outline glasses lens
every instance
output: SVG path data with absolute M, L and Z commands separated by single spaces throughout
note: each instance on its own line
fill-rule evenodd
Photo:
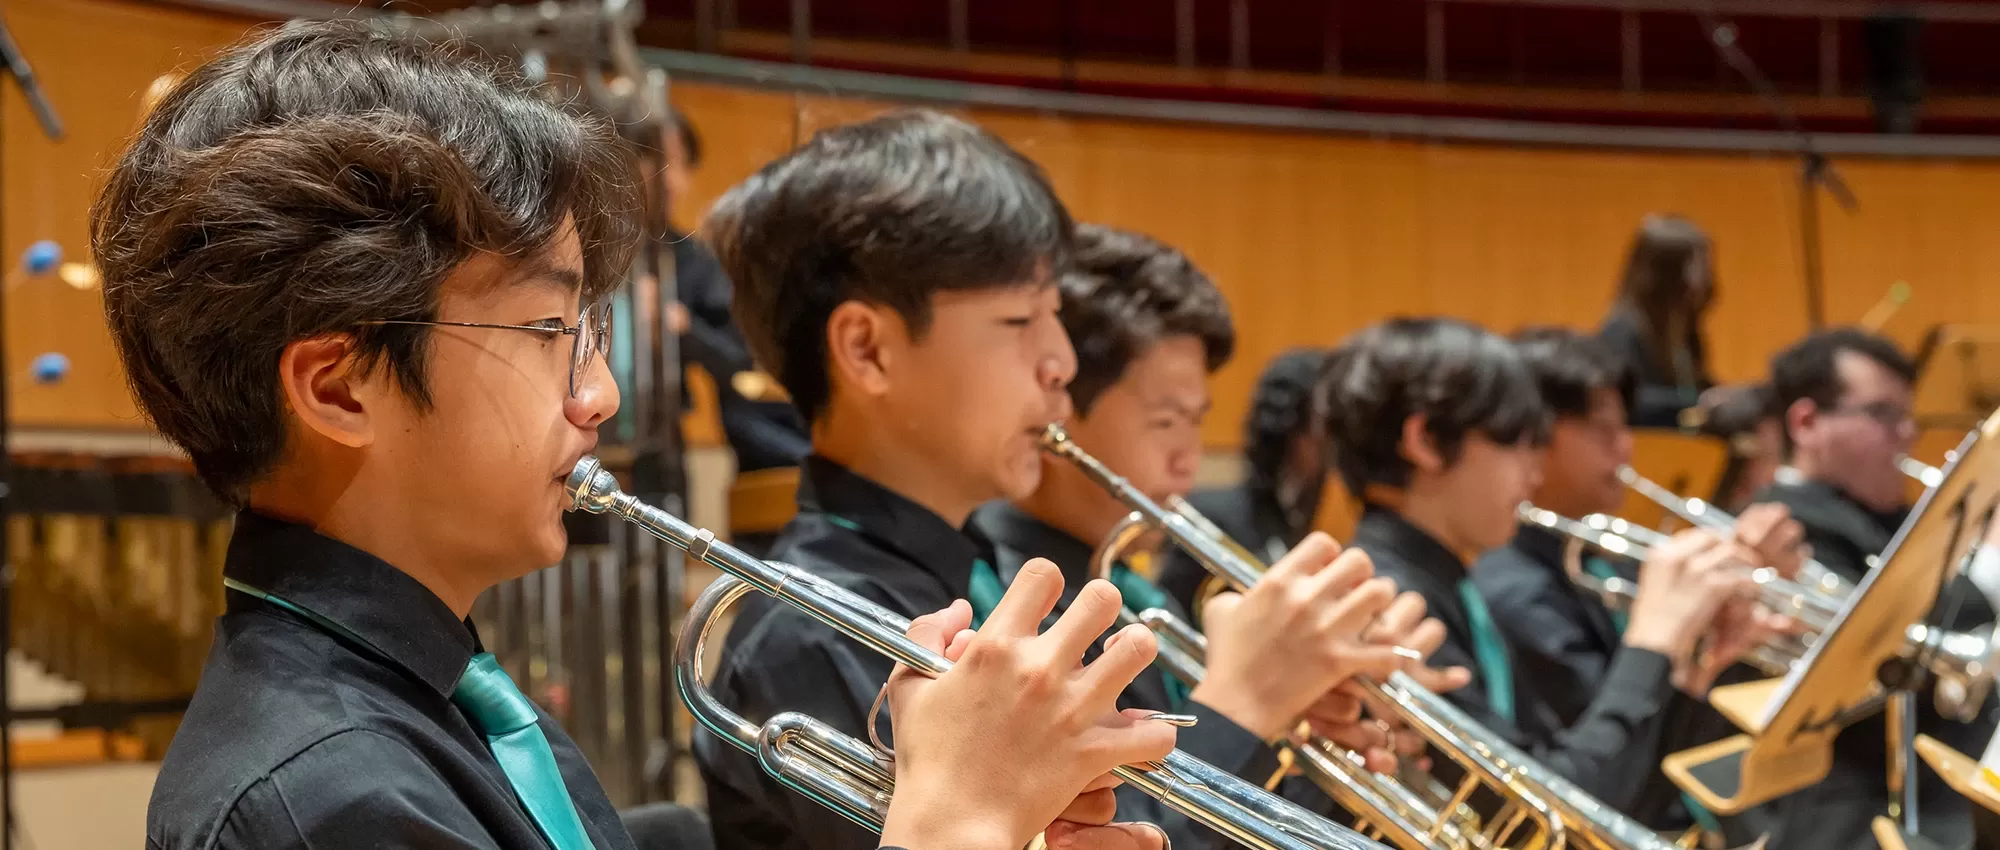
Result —
M 607 346 L 611 306 L 605 302 L 599 302 L 585 307 L 580 316 L 573 346 L 570 379 L 570 390 L 572 397 L 576 395 L 595 356 Z

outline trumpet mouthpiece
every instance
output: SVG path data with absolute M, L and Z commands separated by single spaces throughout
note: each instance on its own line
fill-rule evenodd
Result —
M 1057 451 L 1070 443 L 1070 439 L 1061 424 L 1052 422 L 1045 426 L 1041 439 L 1042 448 L 1052 451 Z
M 572 499 L 566 510 L 582 510 L 593 513 L 602 513 L 612 508 L 615 500 L 621 491 L 616 479 L 609 471 L 603 469 L 600 461 L 595 456 L 585 455 L 578 462 L 564 484 L 565 491 Z

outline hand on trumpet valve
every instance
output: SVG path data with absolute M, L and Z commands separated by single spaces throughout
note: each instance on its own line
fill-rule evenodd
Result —
M 1448 633 L 1439 619 L 1426 617 L 1426 606 L 1421 594 L 1412 591 L 1399 594 L 1363 636 L 1372 643 L 1403 649 L 1415 657 L 1401 669 L 1432 693 L 1445 693 L 1465 686 L 1471 682 L 1471 670 L 1460 666 L 1438 668 L 1429 666 L 1426 662 L 1443 643 Z
M 1756 551 L 1740 543 L 1724 540 L 1707 531 L 1688 529 L 1652 549 L 1642 565 L 1624 641 L 1629 645 L 1661 653 L 1674 663 L 1674 685 L 1691 694 L 1704 694 L 1718 674 L 1771 634 L 1772 629 L 1788 627 L 1789 620 L 1766 612 L 1756 601 L 1758 586 L 1744 565 L 1758 562 Z
M 1795 579 L 1811 555 L 1810 546 L 1805 543 L 1803 526 L 1790 518 L 1789 511 L 1783 504 L 1761 503 L 1746 508 L 1737 518 L 1734 528 L 1734 539 L 1756 553 L 1751 565 L 1771 567 L 1786 580 Z
M 1157 650 L 1152 633 L 1134 623 L 1107 638 L 1103 653 L 1089 665 L 1081 664 L 1086 648 L 1116 622 L 1121 596 L 1110 583 L 1096 580 L 1083 587 L 1067 611 L 1043 634 L 1037 629 L 1063 593 L 1062 573 L 1045 559 L 1028 562 L 979 631 L 970 631 L 971 609 L 964 601 L 911 622 L 909 637 L 954 661 L 954 667 L 934 680 L 899 665 L 891 675 L 886 694 L 893 721 L 897 802 L 882 833 L 885 844 L 914 847 L 1020 847 L 1045 830 L 1072 839 L 1070 846 L 1084 848 L 1158 848 L 1157 832 L 1145 827 L 1110 824 L 1114 768 L 1164 759 L 1175 746 L 1175 726 L 1147 719 L 1155 712 L 1116 709 L 1117 696 L 1151 663 Z M 978 793 L 965 793 L 966 767 L 978 765 Z
M 1364 630 L 1388 607 L 1395 593 L 1391 581 L 1373 578 L 1372 564 L 1360 550 L 1343 551 L 1327 534 L 1313 533 L 1280 560 L 1247 593 L 1221 593 L 1207 603 L 1203 616 L 1208 642 L 1206 679 L 1191 693 L 1193 698 L 1267 741 L 1288 733 L 1300 717 L 1342 683 L 1356 676 L 1384 677 L 1407 664 L 1395 647 L 1373 644 L 1363 637 Z

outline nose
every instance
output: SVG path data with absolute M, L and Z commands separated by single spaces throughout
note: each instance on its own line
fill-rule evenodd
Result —
M 620 392 L 604 356 L 593 358 L 591 365 L 580 378 L 574 395 L 565 401 L 564 410 L 566 418 L 576 427 L 593 430 L 617 412 L 621 402 Z
M 1047 391 L 1060 391 L 1074 378 L 1077 368 L 1077 361 L 1072 343 L 1060 324 L 1056 324 L 1051 340 L 1038 360 L 1037 379 Z

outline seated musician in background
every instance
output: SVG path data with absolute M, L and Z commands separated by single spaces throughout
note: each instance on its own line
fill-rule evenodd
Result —
M 972 511 L 987 500 L 1026 497 L 1041 479 L 1039 437 L 1046 424 L 1063 418 L 1076 359 L 1059 319 L 1055 278 L 1069 263 L 1074 225 L 1039 168 L 995 137 L 959 119 L 918 109 L 829 129 L 733 188 L 714 205 L 706 226 L 724 269 L 737 286 L 736 315 L 755 358 L 775 375 L 811 426 L 813 453 L 803 463 L 798 509 L 770 553 L 907 616 L 1000 595 L 991 546 L 966 526 Z M 746 601 L 727 635 L 710 689 L 748 718 L 801 710 L 850 735 L 866 736 L 878 690 L 892 668 L 887 658 L 789 606 L 760 597 Z M 873 848 L 876 838 L 768 776 L 753 758 L 699 731 L 693 739 L 719 848 Z M 990 772 L 973 767 L 953 792 L 968 806 L 982 807 Z M 1025 566 L 1014 584 L 1061 587 L 1061 572 L 1041 560 Z M 879 722 L 873 730 L 900 753 L 906 742 Z M 1079 593 L 1118 596 L 1102 583 Z M 1142 837 L 1157 846 L 1162 834 L 1148 827 Z
M 159 772 L 148 812 L 148 848 L 487 848 L 616 850 L 635 846 L 582 754 L 560 727 L 517 689 L 466 620 L 479 594 L 564 557 L 564 480 L 620 401 L 605 363 L 606 297 L 618 284 L 635 242 L 629 165 L 609 122 L 566 107 L 520 78 L 432 43 L 374 33 L 352 20 L 289 25 L 253 36 L 191 73 L 164 98 L 119 160 L 92 212 L 92 246 L 103 273 L 106 314 L 139 406 L 217 492 L 241 507 L 224 570 L 229 594 L 200 683 Z M 1114 696 L 1152 657 L 1143 629 L 1077 676 L 1080 653 L 1115 615 L 1115 598 L 1034 637 L 1054 595 L 1054 578 L 1003 600 L 1008 622 L 968 635 L 969 611 L 940 601 L 910 634 L 947 656 L 984 655 L 993 663 L 958 667 L 934 681 L 903 674 L 891 687 L 900 741 L 897 794 L 882 841 L 915 849 L 963 847 L 1015 850 L 1043 827 L 1099 848 L 1138 847 L 1133 830 L 1099 827 L 1112 813 L 1103 775 L 1121 762 L 1163 756 L 1172 730 L 1115 714 Z M 1001 777 L 959 795 L 961 776 Z
M 1489 550 L 1474 563 L 1471 578 L 1512 650 L 1521 657 L 1515 695 L 1541 705 L 1564 727 L 1576 725 L 1589 713 L 1621 651 L 1626 617 L 1571 580 L 1564 562 L 1565 539 L 1553 531 L 1524 522 L 1506 545 Z M 1541 327 L 1522 330 L 1512 338 L 1552 418 L 1547 446 L 1542 451 L 1540 476 L 1530 501 L 1538 507 L 1574 519 L 1593 514 L 1614 514 L 1623 502 L 1624 488 L 1617 471 L 1632 460 L 1632 433 L 1626 422 L 1626 401 L 1632 397 L 1633 381 L 1620 360 L 1591 338 L 1565 328 Z M 1658 830 L 1681 830 L 1697 823 L 1711 832 L 1721 826 L 1682 795 L 1656 764 L 1627 813 Z M 1712 741 L 1736 730 L 1704 704 L 1681 693 L 1666 694 L 1661 755 Z M 1795 553 L 1800 531 L 1780 507 L 1766 506 L 1741 516 L 1736 536 L 1763 551 Z M 1593 555 L 1585 560 L 1585 569 L 1598 576 L 1636 580 L 1636 563 Z
M 797 411 L 786 401 L 747 397 L 737 375 L 761 376 L 731 314 L 733 287 L 714 256 L 698 236 L 671 229 L 677 303 L 669 311 L 669 329 L 679 336 L 683 364 L 699 366 L 713 378 L 723 432 L 736 458 L 738 472 L 794 466 L 811 450 Z M 690 195 L 692 174 L 701 165 L 702 149 L 699 134 L 684 113 L 674 109 L 665 141 L 663 181 L 669 198 L 684 198 Z
M 1315 520 L 1330 469 L 1321 454 L 1320 442 L 1310 426 L 1310 394 L 1313 381 L 1324 366 L 1326 352 L 1318 348 L 1297 348 L 1282 353 L 1265 367 L 1254 388 L 1244 428 L 1245 481 L 1233 487 L 1199 490 L 1187 497 L 1190 504 L 1235 540 L 1269 564 L 1305 539 Z M 1187 610 L 1197 612 L 1211 573 L 1181 551 L 1166 551 L 1154 580 Z
M 1564 722 L 1542 697 L 1538 654 L 1517 648 L 1501 629 L 1468 573 L 1479 554 L 1507 543 L 1516 531 L 1516 509 L 1539 485 L 1538 465 L 1550 424 L 1532 372 L 1511 342 L 1456 319 L 1396 319 L 1363 330 L 1337 348 L 1315 394 L 1315 409 L 1344 482 L 1366 505 L 1351 545 L 1369 554 L 1378 573 L 1423 596 L 1429 614 L 1442 620 L 1448 633 L 1433 663 L 1471 669 L 1471 683 L 1448 696 L 1478 722 L 1521 747 L 1534 759 L 1619 811 L 1633 811 L 1659 760 L 1667 706 L 1677 683 L 1697 691 L 1760 634 L 1750 607 L 1732 600 L 1755 589 L 1746 576 L 1724 569 L 1726 559 L 1754 560 L 1757 555 L 1693 531 L 1657 548 L 1640 570 L 1639 591 L 1624 632 L 1589 705 L 1573 721 Z M 1713 631 L 1712 651 L 1705 658 L 1693 658 L 1698 637 Z
M 1785 505 L 1802 525 L 1815 561 L 1858 584 L 1908 517 L 1907 480 L 1896 459 L 1909 451 L 1918 430 L 1912 415 L 1914 368 L 1892 341 L 1851 327 L 1818 331 L 1773 357 L 1770 376 L 1782 414 L 1787 473 L 1755 499 Z M 1887 810 L 1885 720 L 1880 713 L 1848 726 L 1836 740 L 1834 770 L 1817 785 L 1768 804 L 1779 847 L 1872 848 L 1875 842 L 1866 834 L 1871 818 Z M 1968 804 L 1926 767 L 1919 770 L 1921 824 L 1924 834 L 1952 847 L 1970 838 Z M 1929 696 L 1918 697 L 1918 728 L 1967 752 L 1981 752 L 1994 729 L 1990 708 L 1977 723 L 1954 723 L 1937 714 Z M 1994 608 L 1969 578 L 1961 574 L 1946 582 L 1941 606 L 1956 603 L 1956 615 L 1943 625 L 1960 631 L 1994 623 Z
M 1629 247 L 1616 301 L 1598 334 L 1605 347 L 1625 360 L 1633 372 L 1636 384 L 1634 404 L 1627 410 L 1630 423 L 1636 427 L 1680 428 L 1682 411 L 1696 407 L 1715 384 L 1708 371 L 1701 323 L 1716 297 L 1711 240 L 1692 220 L 1672 214 L 1651 214 L 1643 220 Z
M 1413 597 L 1391 611 L 1387 582 L 1368 583 L 1368 560 L 1356 552 L 1334 557 L 1337 547 L 1320 534 L 1280 560 L 1269 577 L 1241 601 L 1239 616 L 1210 623 L 1205 678 L 1185 684 L 1164 669 L 1138 679 L 1126 695 L 1131 706 L 1166 707 L 1200 716 L 1200 724 L 1180 734 L 1182 748 L 1253 783 L 1266 783 L 1279 764 L 1269 742 L 1285 737 L 1301 717 L 1310 718 L 1316 730 L 1370 756 L 1376 770 L 1393 769 L 1392 745 L 1379 725 L 1359 722 L 1360 703 L 1333 687 L 1359 672 L 1380 677 L 1405 665 L 1391 649 L 1361 646 L 1363 627 L 1379 615 L 1397 640 L 1422 620 L 1421 601 Z M 1208 376 L 1228 360 L 1234 345 L 1233 325 L 1221 293 L 1185 255 L 1146 236 L 1093 225 L 1080 225 L 1073 268 L 1061 277 L 1061 321 L 1076 351 L 1076 373 L 1067 388 L 1075 410 L 1066 426 L 1075 443 L 1157 502 L 1190 490 L 1202 455 L 1201 418 L 1209 408 Z M 1061 566 L 1071 587 L 1090 580 L 1097 548 L 1129 509 L 1069 462 L 1045 453 L 1039 487 L 1024 498 L 987 505 L 975 514 L 975 526 L 993 542 L 1000 581 L 1009 583 L 1028 559 L 1045 556 Z M 1162 607 L 1184 617 L 1186 610 L 1122 562 L 1109 575 L 1133 611 Z M 1221 837 L 1162 810 L 1157 820 L 1177 840 L 1219 843 Z M 1287 593 L 1289 579 L 1322 570 L 1313 595 Z M 1325 795 L 1308 787 L 1297 798 L 1324 810 Z M 1145 811 L 1150 800 L 1120 795 L 1127 812 Z

